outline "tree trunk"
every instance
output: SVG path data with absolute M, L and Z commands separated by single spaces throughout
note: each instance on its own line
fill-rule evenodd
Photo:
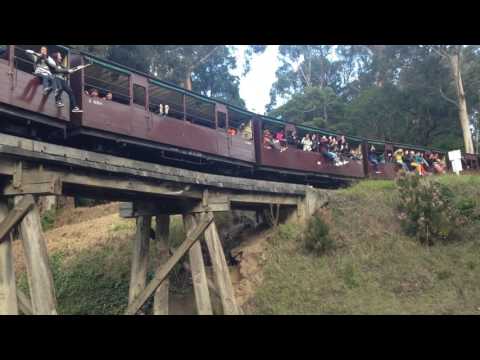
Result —
M 461 74 L 459 59 L 460 57 L 458 53 L 449 56 L 450 65 L 452 74 L 455 84 L 455 88 L 456 88 L 460 122 L 462 129 L 464 141 L 465 151 L 467 153 L 473 154 L 474 150 L 472 138 L 470 130 L 468 114 L 466 101 Z
M 191 75 L 192 75 L 191 71 L 187 71 L 185 79 L 185 89 L 192 91 L 192 79 Z

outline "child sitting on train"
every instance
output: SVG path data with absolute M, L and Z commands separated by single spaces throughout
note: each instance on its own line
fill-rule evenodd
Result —
M 379 162 L 378 158 L 376 154 L 376 148 L 372 145 L 371 145 L 368 152 L 368 160 L 373 166 L 375 173 L 380 173 L 378 168 Z
M 106 96 L 101 99 L 107 101 L 112 101 L 113 97 L 113 96 L 112 92 L 108 91 L 106 95 L 104 95 Z
M 309 135 L 308 133 L 302 138 L 301 143 L 303 146 L 303 151 L 311 152 L 312 150 L 312 145 L 313 145 L 312 141 L 310 137 L 310 133 Z
M 252 126 L 251 121 L 246 122 L 248 123 L 243 123 L 240 130 L 241 130 L 242 137 L 246 140 L 252 140 Z
M 263 142 L 264 148 L 268 149 L 272 149 L 272 147 L 273 139 L 271 134 L 269 130 L 267 129 L 265 129 L 263 135 Z
M 320 142 L 319 139 L 319 135 L 315 134 L 312 134 L 311 138 L 312 144 L 312 151 L 315 152 L 319 152 L 319 146 Z
M 399 165 L 401 168 L 407 172 L 409 172 L 409 169 L 407 165 L 404 161 L 404 157 L 405 153 L 404 153 L 403 149 L 399 148 L 393 153 L 393 157 L 395 161 L 395 163 Z
M 62 62 L 63 58 L 60 52 L 56 52 L 53 57 L 55 63 L 55 67 L 53 69 L 53 73 L 55 84 L 55 97 L 56 105 L 60 108 L 64 106 L 62 102 L 62 93 L 66 92 L 69 98 L 70 106 L 70 111 L 73 113 L 79 113 L 83 112 L 77 105 L 77 103 L 73 91 L 67 81 L 67 75 L 73 73 L 73 70 L 65 67 Z
M 288 149 L 287 144 L 284 133 L 283 129 L 276 133 L 275 139 L 278 143 L 280 146 L 280 152 L 282 152 Z
M 227 130 L 227 134 L 231 136 L 233 136 L 237 135 L 237 130 L 235 128 L 231 127 Z
M 323 157 L 332 162 L 336 166 L 344 165 L 349 162 L 347 161 L 340 161 L 336 153 L 330 151 L 328 140 L 326 141 L 322 141 L 321 139 L 319 146 L 320 153 L 321 153 Z
M 48 50 L 46 46 L 42 46 L 40 49 L 40 53 L 37 53 L 31 50 L 26 50 L 26 53 L 30 55 L 34 63 L 34 75 L 41 80 L 44 96 L 48 95 L 51 91 L 56 89 L 56 85 L 51 69 L 55 68 L 56 65 L 54 60 L 48 55 Z

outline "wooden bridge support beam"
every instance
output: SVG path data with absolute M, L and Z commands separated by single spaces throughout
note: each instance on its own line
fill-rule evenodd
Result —
M 221 301 L 224 315 L 239 315 L 240 313 L 239 309 L 236 303 L 233 286 L 231 280 L 230 273 L 215 222 L 212 222 L 205 232 L 205 239 L 212 264 L 213 273 L 217 290 Z
M 9 233 L 4 240 L 0 243 L 0 315 L 18 315 L 18 310 L 14 266 L 11 236 Z M 6 201 L 0 198 L 0 223 L 7 217 L 8 209 Z
M 43 233 L 39 212 L 37 206 L 34 206 L 24 217 L 20 224 L 20 232 L 23 246 L 32 306 L 32 310 L 35 315 L 57 315 L 55 293 L 53 279 L 48 257 L 46 242 Z M 15 201 L 16 205 L 22 201 L 23 196 L 16 196 Z M 27 197 L 32 195 L 26 195 Z
M 189 249 L 189 258 L 196 303 L 198 315 L 213 315 L 212 306 L 209 291 L 207 277 L 202 252 L 200 242 L 198 241 Z M 197 226 L 197 222 L 194 214 L 186 214 L 183 216 L 185 231 L 188 237 Z
M 156 215 L 156 226 L 155 231 L 157 252 L 160 265 L 165 264 L 169 257 L 169 237 L 170 215 Z M 167 278 L 158 288 L 155 293 L 154 297 L 153 314 L 156 315 L 168 315 L 169 311 L 169 279 Z
M 165 280 L 173 268 L 198 240 L 213 220 L 213 217 L 208 217 L 203 220 L 188 234 L 182 244 L 176 249 L 171 257 L 167 261 L 167 262 L 159 267 L 150 283 L 141 292 L 129 305 L 125 313 L 126 315 L 135 315 L 139 310 Z
M 133 301 L 144 289 L 146 285 L 148 266 L 149 247 L 151 224 L 151 216 L 138 216 L 136 222 L 136 235 L 134 241 L 131 268 L 131 273 L 129 291 L 129 303 L 130 305 Z

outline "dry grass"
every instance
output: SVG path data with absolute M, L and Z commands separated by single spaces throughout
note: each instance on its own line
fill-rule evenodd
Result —
M 474 223 L 464 230 L 464 240 L 455 243 L 427 248 L 402 234 L 394 209 L 397 195 L 393 182 L 366 181 L 348 189 L 338 191 L 329 205 L 329 212 L 321 215 L 330 226 L 331 232 L 337 243 L 337 248 L 333 254 L 317 257 L 305 253 L 303 246 L 298 239 L 301 229 L 291 225 L 283 225 L 276 239 L 270 247 L 264 274 L 264 283 L 257 291 L 254 302 L 256 313 L 265 314 L 480 314 L 480 240 L 477 235 L 480 230 L 480 223 Z M 464 177 L 444 176 L 440 181 L 451 186 L 459 198 L 473 196 L 480 199 L 480 179 L 476 177 Z

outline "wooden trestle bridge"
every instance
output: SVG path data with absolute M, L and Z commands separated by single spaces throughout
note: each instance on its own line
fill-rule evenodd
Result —
M 154 297 L 154 314 L 168 314 L 168 275 L 183 256 L 188 253 L 198 314 L 212 314 L 210 290 L 220 298 L 224 315 L 237 315 L 242 313 L 236 302 L 223 247 L 214 220 L 213 213 L 241 209 L 253 209 L 276 208 L 276 212 L 293 221 L 303 221 L 314 211 L 317 202 L 325 196 L 325 191 L 314 189 L 308 186 L 215 175 L 112 156 L 1 134 L 0 139 L 0 314 L 57 314 L 55 291 L 39 212 L 34 197 L 53 195 L 80 196 L 124 202 L 120 209 L 120 216 L 136 218 L 137 229 L 133 249 L 129 297 L 129 304 L 125 314 L 137 314 L 150 297 Z M 17 228 L 23 247 L 28 278 L 29 294 L 25 294 L 16 288 L 12 248 L 12 231 Z M 147 265 L 152 217 L 156 218 L 156 239 L 164 250 L 160 254 L 160 265 L 152 280 L 147 284 Z M 186 238 L 171 254 L 168 250 L 169 215 L 183 215 Z M 203 234 L 212 264 L 214 284 L 208 282 L 199 240 Z

